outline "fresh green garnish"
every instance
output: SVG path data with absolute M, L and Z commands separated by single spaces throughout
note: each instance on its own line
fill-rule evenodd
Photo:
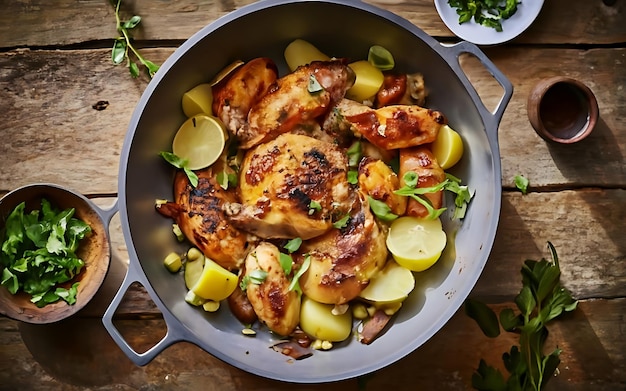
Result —
M 346 151 L 348 158 L 348 166 L 352 168 L 358 167 L 363 155 L 362 152 L 362 146 L 360 141 L 355 141 Z
M 528 189 L 529 181 L 528 179 L 521 175 L 516 175 L 514 178 L 514 182 L 517 189 L 519 189 L 522 193 L 523 194 L 527 194 Z
M 522 2 L 518 0 L 448 0 L 448 4 L 452 7 L 456 9 L 456 12 L 459 17 L 459 25 L 469 21 L 473 18 L 475 22 L 486 27 L 493 28 L 499 32 L 503 31 L 501 22 L 511 17 L 517 10 L 517 6 Z
M 454 213 L 453 218 L 462 219 L 465 215 L 467 206 L 471 200 L 473 194 L 467 186 L 460 186 L 461 180 L 451 175 L 446 173 L 446 179 L 435 186 L 425 187 L 421 188 L 417 187 L 419 177 L 418 174 L 412 171 L 408 171 L 403 175 L 403 179 L 405 186 L 393 192 L 398 195 L 410 197 L 417 201 L 426 208 L 428 214 L 427 218 L 434 219 L 439 217 L 447 208 L 443 208 L 435 209 L 427 199 L 421 196 L 428 193 L 434 193 L 442 190 L 446 190 L 456 194 L 455 203 L 456 208 Z
M 347 182 L 353 185 L 359 184 L 358 183 L 358 171 L 353 169 L 352 169 L 347 172 Z
M 342 229 L 343 228 L 347 225 L 351 215 L 347 214 L 338 220 L 333 223 L 333 227 L 338 229 Z
M 248 274 L 243 277 L 240 283 L 241 290 L 245 292 L 249 284 L 254 284 L 259 285 L 263 283 L 267 277 L 267 272 L 261 269 L 257 269 L 252 271 Z
M 199 179 L 195 173 L 187 167 L 187 160 L 181 158 L 173 153 L 165 151 L 162 151 L 158 154 L 163 158 L 170 164 L 175 167 L 179 169 L 183 169 L 189 180 L 194 189 L 198 184 Z
M 557 254 L 553 245 L 548 242 L 552 260 L 541 259 L 540 261 L 526 260 L 521 270 L 523 287 L 514 300 L 519 312 L 516 314 L 512 308 L 506 308 L 500 312 L 499 319 L 491 308 L 479 301 L 468 299 L 465 304 L 465 312 L 477 322 L 487 337 L 497 337 L 500 333 L 500 324 L 504 330 L 519 335 L 519 346 L 513 346 L 508 353 L 503 354 L 504 365 L 510 376 L 505 380 L 503 374 L 497 369 L 488 365 L 484 360 L 480 361 L 479 366 L 472 378 L 472 385 L 476 390 L 495 391 L 512 391 L 541 390 L 552 376 L 560 363 L 559 357 L 561 350 L 557 348 L 548 355 L 544 355 L 544 346 L 548 335 L 547 324 L 565 312 L 573 311 L 578 303 L 560 283 L 560 268 Z
M 297 292 L 301 294 L 302 293 L 301 289 L 299 285 L 299 278 L 309 269 L 311 261 L 311 257 L 307 254 L 305 257 L 303 262 L 301 266 L 296 273 L 291 282 L 289 286 L 289 291 L 295 290 Z
M 375 216 L 376 216 L 380 219 L 387 222 L 395 220 L 399 216 L 391 212 L 391 208 L 385 203 L 381 201 L 375 199 L 368 195 L 368 199 L 370 207 Z
M 392 54 L 387 49 L 379 45 L 375 45 L 370 47 L 368 54 L 368 61 L 374 66 L 382 71 L 387 71 L 393 69 L 395 66 L 395 61 Z
M 74 217 L 75 209 L 71 208 L 60 211 L 53 207 L 47 199 L 41 199 L 41 210 L 34 210 L 29 213 L 25 213 L 25 202 L 20 203 L 7 217 L 4 231 L 1 236 L 0 266 L 2 270 L 0 281 L 13 295 L 21 290 L 32 296 L 30 301 L 41 307 L 61 299 L 72 305 L 76 302 L 77 282 L 68 289 L 57 286 L 72 280 L 81 271 L 85 264 L 76 254 L 80 241 L 92 232 L 88 224 Z
M 314 74 L 310 74 L 308 85 L 307 89 L 309 93 L 315 93 L 323 91 L 324 89 L 322 86 L 316 78 Z
M 309 209 L 308 213 L 309 215 L 313 215 L 316 211 L 320 211 L 322 210 L 322 206 L 321 205 L 318 201 L 312 200 L 311 200 L 309 205 Z
M 291 255 L 293 252 L 297 251 L 302 243 L 302 238 L 294 238 L 287 242 L 283 247 L 288 253 L 288 254 L 281 252 L 279 254 L 279 261 L 284 272 L 288 276 L 290 275 L 292 270 L 293 264 L 293 259 Z
M 112 60 L 115 65 L 119 65 L 126 60 L 126 65 L 129 69 L 131 76 L 135 78 L 139 76 L 139 67 L 136 62 L 132 61 L 129 55 L 129 51 L 132 52 L 137 59 L 146 69 L 150 78 L 152 78 L 159 68 L 159 66 L 144 58 L 133 45 L 131 31 L 138 26 L 141 21 L 141 16 L 135 15 L 128 20 L 122 22 L 120 15 L 120 10 L 121 0 L 112 0 L 111 2 L 115 7 L 116 29 L 121 35 L 116 38 L 112 50 Z

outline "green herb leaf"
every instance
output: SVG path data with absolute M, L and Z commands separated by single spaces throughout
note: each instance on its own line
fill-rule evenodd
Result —
M 302 264 L 296 273 L 291 282 L 288 289 L 290 291 L 294 290 L 301 294 L 302 292 L 299 283 L 299 278 L 309 269 L 311 261 L 311 259 L 310 255 L 306 255 Z
M 281 252 L 280 254 L 279 252 L 279 261 L 284 272 L 287 276 L 291 274 L 293 264 L 293 260 L 292 256 Z
M 308 213 L 309 215 L 313 215 L 315 212 L 323 210 L 321 205 L 318 201 L 312 200 L 311 201 L 309 204 L 309 209 Z
M 374 66 L 382 71 L 388 71 L 393 69 L 395 65 L 395 61 L 392 54 L 385 48 L 379 45 L 374 45 L 369 48 L 368 54 L 368 61 Z
M 358 184 L 358 171 L 354 170 L 349 170 L 347 174 L 347 180 L 350 184 L 354 185 Z
M 517 175 L 514 177 L 514 181 L 516 188 L 520 190 L 524 195 L 527 194 L 529 184 L 529 180 L 523 176 L 521 175 Z
M 351 215 L 347 214 L 345 216 L 338 220 L 333 223 L 333 227 L 339 229 L 340 229 L 344 228 L 348 223 Z
M 308 92 L 312 94 L 320 92 L 324 90 L 324 89 L 317 79 L 314 74 L 310 74 L 309 80 L 307 88 Z
M 363 156 L 362 151 L 362 146 L 360 141 L 355 141 L 347 150 L 346 152 L 348 156 L 348 163 L 349 167 L 353 168 L 357 168 Z
M 288 251 L 289 253 L 293 253 L 299 249 L 302 243 L 302 239 L 298 237 L 290 240 L 284 245 L 284 249 Z
M 158 154 L 170 164 L 176 168 L 183 169 L 189 180 L 191 184 L 194 188 L 198 185 L 199 180 L 196 174 L 191 170 L 187 168 L 187 160 L 183 159 L 171 152 L 162 151 Z
M 448 4 L 455 9 L 458 16 L 459 25 L 468 22 L 473 18 L 475 22 L 486 27 L 492 28 L 499 32 L 503 31 L 502 20 L 506 20 L 516 13 L 517 9 L 517 5 L 522 2 L 519 0 L 448 0 Z
M 141 17 L 136 15 L 129 20 L 122 23 L 123 28 L 127 30 L 129 30 L 135 28 L 141 21 Z
M 381 201 L 375 199 L 368 195 L 368 199 L 370 208 L 375 216 L 382 220 L 387 222 L 395 220 L 399 216 L 391 212 L 391 208 L 385 203 Z
M 112 51 L 112 60 L 115 65 L 119 65 L 120 64 L 125 60 L 126 56 L 126 44 L 124 40 L 120 39 L 116 39 L 113 46 Z
M 467 299 L 465 302 L 465 313 L 471 318 L 475 320 L 485 335 L 491 338 L 495 338 L 500 334 L 500 330 L 497 316 L 493 310 L 485 304 L 479 301 L 471 299 Z

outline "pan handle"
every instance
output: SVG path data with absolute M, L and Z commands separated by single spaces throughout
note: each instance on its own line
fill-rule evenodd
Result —
M 456 44 L 443 47 L 448 57 L 448 63 L 453 67 L 456 74 L 460 77 L 462 82 L 466 87 L 472 96 L 475 102 L 479 103 L 479 111 L 488 132 L 492 130 L 495 132 L 492 136 L 497 137 L 497 130 L 505 110 L 512 96 L 514 88 L 512 84 L 508 79 L 485 54 L 485 53 L 474 44 L 466 41 L 462 41 Z M 458 58 L 465 53 L 475 56 L 485 67 L 504 90 L 503 94 L 498 104 L 493 112 L 486 108 L 483 102 L 461 66 Z
M 146 281 L 142 271 L 137 269 L 138 262 L 131 261 L 126 275 L 119 289 L 111 303 L 105 312 L 102 319 L 104 325 L 110 335 L 124 353 L 138 366 L 144 366 L 150 362 L 165 349 L 175 343 L 182 341 L 186 341 L 197 344 L 192 335 L 187 335 L 182 331 L 183 327 L 178 320 L 175 319 L 171 313 L 163 308 L 163 304 L 156 297 L 155 293 Z M 166 335 L 152 347 L 143 353 L 139 353 L 130 346 L 113 323 L 113 317 L 130 285 L 137 282 L 144 286 L 161 312 L 165 321 L 167 328 Z

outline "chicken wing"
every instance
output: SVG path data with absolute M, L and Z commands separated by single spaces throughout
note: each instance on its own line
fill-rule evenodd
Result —
M 355 134 L 363 137 L 376 146 L 387 150 L 411 147 L 433 142 L 437 137 L 440 127 L 448 122 L 442 113 L 414 105 L 394 105 L 373 109 L 365 105 L 343 98 L 336 108 L 346 122 L 350 123 L 352 129 Z
M 235 70 L 231 75 L 213 87 L 213 114 L 223 122 L 231 134 L 236 134 L 237 130 L 243 127 L 247 120 L 248 114 L 252 106 L 258 102 L 269 90 L 278 77 L 278 72 L 277 67 L 271 58 L 256 58 L 251 60 Z
M 403 177 L 406 172 L 412 171 L 418 174 L 418 180 L 417 187 L 421 188 L 434 186 L 444 181 L 446 177 L 444 170 L 440 167 L 430 149 L 424 146 L 405 149 L 400 150 L 400 156 L 399 173 L 401 180 L 401 185 L 404 186 Z M 424 217 L 428 216 L 428 212 L 426 208 L 417 201 L 413 199 L 409 199 L 407 206 L 406 214 L 415 217 Z M 443 191 L 439 191 L 434 193 L 428 193 L 424 195 L 435 209 L 441 208 L 443 203 Z
M 324 235 L 309 241 L 303 242 L 296 258 L 297 262 L 303 262 L 303 257 L 310 256 L 310 267 L 300 278 L 299 283 L 304 294 L 312 299 L 322 303 L 333 304 L 343 304 L 357 297 L 362 290 L 368 285 L 370 278 L 376 274 L 384 265 L 388 255 L 383 228 L 377 224 L 366 199 L 363 195 L 359 193 L 359 198 L 355 202 L 355 206 L 345 226 L 340 229 L 333 229 Z
M 246 256 L 245 267 L 245 276 L 249 277 L 246 289 L 246 294 L 259 320 L 265 324 L 272 331 L 282 336 L 290 335 L 299 323 L 301 298 L 299 293 L 294 290 L 289 290 L 290 280 L 285 274 L 279 259 L 280 251 L 276 246 L 267 242 L 262 242 Z
M 234 225 L 262 238 L 290 238 L 299 237 L 305 240 L 321 235 L 330 229 L 334 221 L 343 216 L 350 208 L 350 186 L 347 180 L 347 157 L 337 146 L 308 136 L 286 133 L 267 143 L 262 144 L 246 153 L 240 172 L 239 186 L 241 203 L 229 203 L 226 208 L 227 215 Z
M 227 202 L 232 202 L 236 200 L 234 192 L 223 190 L 213 177 L 211 168 L 195 172 L 200 180 L 194 189 L 189 182 L 185 174 L 180 169 L 176 174 L 174 182 L 174 201 L 163 204 L 157 205 L 157 210 L 163 215 L 171 218 L 176 222 L 187 239 L 207 256 L 223 267 L 230 270 L 237 270 L 242 265 L 248 250 L 248 243 L 251 239 L 248 234 L 234 227 L 226 218 L 222 209 L 222 205 Z
M 280 134 L 288 132 L 295 127 L 324 115 L 335 103 L 341 99 L 354 82 L 355 75 L 344 62 L 339 60 L 331 61 L 316 61 L 298 68 L 293 72 L 277 80 L 275 84 L 267 94 L 256 104 L 252 107 L 248 116 L 248 124 L 239 128 L 236 134 L 240 143 L 240 148 L 247 149 L 276 138 Z

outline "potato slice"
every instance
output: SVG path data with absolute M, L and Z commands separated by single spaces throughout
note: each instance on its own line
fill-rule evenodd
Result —
M 396 303 L 404 301 L 415 287 L 415 279 L 413 273 L 408 269 L 400 265 L 392 260 L 388 260 L 385 266 L 370 282 L 368 286 L 361 292 L 360 297 L 363 299 L 378 305 Z
M 238 276 L 231 272 L 225 269 L 209 258 L 205 258 L 204 267 L 199 278 L 191 289 L 196 295 L 206 300 L 219 301 L 227 298 L 236 289 L 238 282 Z
M 374 66 L 366 60 L 361 60 L 349 64 L 349 67 L 354 71 L 356 78 L 354 85 L 347 91 L 346 96 L 347 98 L 361 103 L 374 97 L 383 84 L 384 78 L 382 71 Z

